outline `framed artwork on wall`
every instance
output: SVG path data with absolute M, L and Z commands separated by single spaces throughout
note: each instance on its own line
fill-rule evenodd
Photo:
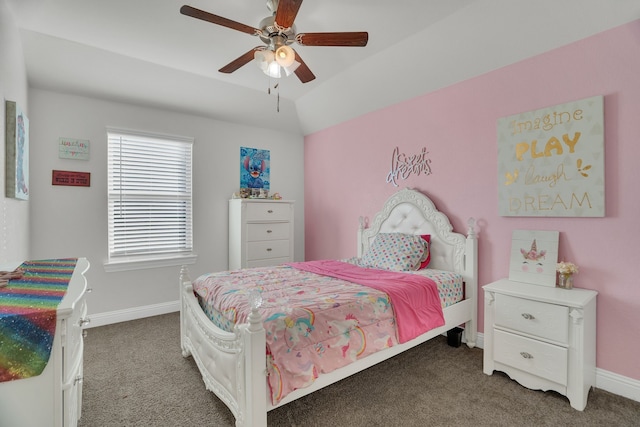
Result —
M 509 280 L 551 287 L 555 287 L 556 281 L 556 267 L 558 256 L 559 232 L 554 231 L 513 230 L 510 257 Z
M 6 121 L 5 125 L 6 162 L 5 169 L 6 173 L 5 182 L 5 191 L 6 197 L 24 200 L 28 200 L 29 196 L 29 120 L 22 110 L 14 101 L 5 101 Z
M 240 189 L 250 189 L 251 196 L 258 197 L 262 189 L 262 194 L 267 193 L 270 188 L 270 151 L 261 149 L 240 147 Z
M 604 121 L 603 96 L 596 96 L 567 103 L 505 117 L 498 120 L 498 203 L 500 216 L 557 217 L 605 217 Z

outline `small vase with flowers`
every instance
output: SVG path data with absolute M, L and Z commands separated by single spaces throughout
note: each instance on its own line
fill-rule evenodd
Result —
M 573 263 L 564 261 L 557 264 L 556 270 L 558 274 L 558 282 L 557 287 L 565 289 L 573 289 L 573 276 L 578 273 L 578 266 Z

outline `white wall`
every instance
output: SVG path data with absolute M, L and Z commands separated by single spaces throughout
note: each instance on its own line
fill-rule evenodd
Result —
M 0 139 L 3 148 L 5 144 L 5 100 L 15 101 L 30 118 L 30 113 L 27 102 L 27 79 L 23 56 L 23 51 L 18 30 L 4 0 L 0 0 Z M 0 193 L 2 191 L 0 211 L 1 222 L 0 235 L 0 270 L 15 267 L 25 260 L 29 258 L 29 216 L 30 202 L 5 198 L 5 151 L 2 147 L 0 151 Z
M 179 300 L 177 280 L 180 267 L 167 267 L 127 272 L 105 273 L 103 265 L 107 258 L 107 163 L 106 126 L 191 137 L 195 138 L 193 174 L 194 244 L 198 259 L 196 264 L 190 267 L 192 279 L 205 272 L 227 270 L 228 255 L 228 200 L 233 192 L 238 190 L 240 172 L 239 147 L 244 146 L 271 150 L 271 192 L 279 192 L 287 199 L 295 200 L 295 260 L 304 261 L 304 227 L 303 136 L 159 110 L 30 88 L 31 151 L 32 225 L 31 246 L 33 259 L 60 257 L 87 257 L 92 264 L 87 276 L 92 292 L 88 297 L 89 314 L 101 314 L 131 310 L 137 307 L 168 304 Z M 60 137 L 90 140 L 90 160 L 58 159 L 58 141 Z M 51 186 L 52 170 L 91 172 L 90 188 Z

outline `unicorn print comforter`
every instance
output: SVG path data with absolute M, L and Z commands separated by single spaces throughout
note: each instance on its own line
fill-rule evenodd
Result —
M 254 288 L 261 292 L 263 304 L 260 308 L 266 333 L 268 383 L 270 388 L 272 403 L 276 404 L 291 391 L 308 386 L 321 374 L 329 372 L 382 349 L 395 345 L 443 324 L 442 307 L 446 305 L 444 296 L 451 296 L 451 290 L 438 285 L 433 280 L 411 274 L 393 273 L 385 280 L 386 272 L 338 262 L 313 261 L 313 262 L 205 274 L 193 282 L 194 291 L 204 311 L 217 326 L 231 332 L 235 324 L 246 322 L 250 311 L 248 295 Z M 355 278 L 343 279 L 344 274 L 362 276 L 370 286 L 354 283 Z M 429 307 L 407 307 L 406 301 L 422 301 Z M 403 285 L 401 276 L 410 278 L 408 284 Z M 409 334 L 397 334 L 409 330 Z

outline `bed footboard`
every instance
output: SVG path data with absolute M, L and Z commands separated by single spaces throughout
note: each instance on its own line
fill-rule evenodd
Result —
M 217 327 L 209 320 L 200 307 L 194 294 L 191 282 L 187 278 L 185 266 L 180 276 L 181 296 L 181 311 L 180 315 L 181 349 L 184 357 L 192 356 L 197 365 L 207 389 L 215 394 L 232 412 L 236 420 L 236 427 L 266 427 L 267 399 L 266 380 L 265 333 L 258 310 L 253 310 L 248 323 L 236 327 L 234 333 L 224 331 Z

